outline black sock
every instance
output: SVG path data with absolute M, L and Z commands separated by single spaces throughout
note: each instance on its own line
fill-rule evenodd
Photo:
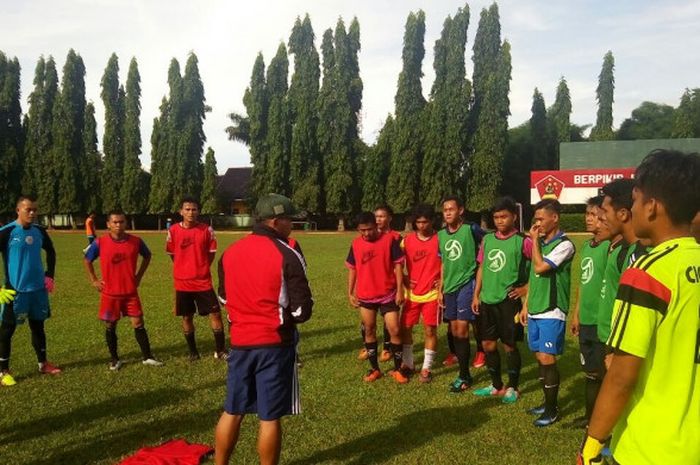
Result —
M 112 327 L 110 328 L 106 328 L 105 333 L 105 337 L 109 352 L 111 357 L 111 361 L 114 362 L 118 361 L 119 359 L 117 347 L 118 347 L 117 340 L 118 340 L 116 331 L 116 327 Z
M 383 330 L 383 349 L 386 351 L 391 351 L 391 347 L 392 345 L 391 341 L 391 337 L 387 328 L 385 324 Z
M 195 333 L 194 331 L 190 332 L 185 332 L 184 335 L 185 338 L 189 349 L 190 354 L 194 355 L 199 353 L 198 352 L 196 344 Z
M 9 363 L 11 351 L 11 339 L 14 332 L 16 328 L 16 325 L 3 322 L 0 325 L 0 372 L 5 372 L 9 370 Z
M 47 359 L 46 354 L 46 336 L 44 326 L 44 321 L 34 320 L 28 320 L 31 334 L 32 345 L 35 351 L 38 363 L 45 363 Z
M 454 337 L 451 331 L 448 326 L 447 338 L 448 346 L 450 353 L 455 354 L 456 354 L 455 344 L 454 341 Z
M 142 354 L 144 360 L 148 359 L 153 358 L 151 351 L 150 344 L 147 333 L 144 326 L 139 327 L 134 329 L 135 337 L 140 347 Z
M 403 346 L 401 343 L 397 344 L 390 343 L 390 348 L 393 357 L 395 370 L 400 370 L 402 364 L 403 352 Z
M 544 365 L 544 381 L 543 386 L 545 401 L 545 414 L 552 416 L 557 413 L 558 405 L 557 406 L 560 375 L 556 364 L 552 364 L 550 365 Z
M 217 353 L 220 353 L 225 351 L 225 340 L 223 328 L 218 330 L 213 330 L 214 339 L 215 343 L 215 349 Z
M 479 335 L 475 335 L 476 344 L 476 348 L 478 352 L 485 352 L 483 348 L 482 341 L 480 337 L 477 336 Z
M 602 379 L 598 373 L 586 373 L 585 384 L 585 417 L 589 422 L 593 411 L 596 400 L 602 384 Z
M 461 338 L 455 336 L 454 338 L 455 352 L 458 359 L 459 367 L 459 374 L 460 378 L 467 381 L 471 381 L 471 377 L 469 369 L 470 357 L 470 349 L 469 338 Z
M 377 355 L 377 347 L 378 345 L 376 341 L 374 342 L 365 342 L 365 347 L 367 351 L 369 361 L 372 369 L 379 370 L 379 365 Z
M 500 390 L 503 388 L 503 383 L 501 375 L 501 359 L 498 350 L 493 351 L 485 353 L 486 358 L 486 362 L 490 376 L 491 376 L 492 384 L 495 389 Z
M 519 385 L 519 378 L 522 364 L 521 355 L 517 347 L 513 351 L 509 352 L 506 352 L 507 366 L 508 375 L 509 379 L 508 383 L 508 387 L 511 387 L 517 390 Z

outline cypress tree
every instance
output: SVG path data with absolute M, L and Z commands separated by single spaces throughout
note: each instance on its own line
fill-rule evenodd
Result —
M 389 175 L 390 163 L 392 152 L 392 145 L 394 126 L 394 120 L 390 114 L 386 120 L 379 134 L 376 144 L 369 149 L 362 178 L 362 209 L 366 211 L 371 211 L 378 205 L 386 203 L 386 188 Z
M 182 138 L 179 145 L 178 173 L 181 177 L 179 183 L 174 185 L 175 189 L 173 211 L 179 210 L 181 198 L 186 195 L 200 196 L 203 179 L 203 165 L 202 158 L 204 144 L 206 140 L 203 128 L 206 112 L 210 110 L 207 106 L 203 86 L 198 68 L 198 59 L 194 53 L 190 53 L 185 67 L 185 71 L 182 82 Z
M 185 108 L 183 104 L 183 80 L 180 70 L 179 62 L 173 57 L 168 72 L 168 80 L 169 88 L 167 125 L 161 127 L 165 140 L 162 150 L 163 165 L 165 169 L 163 182 L 166 193 L 165 198 L 168 203 L 164 205 L 164 212 L 172 212 L 179 210 L 178 200 L 185 195 L 193 195 L 187 191 L 185 185 L 187 174 L 186 170 L 187 160 L 187 148 L 184 129 L 185 121 Z
M 308 13 L 302 21 L 297 18 L 289 40 L 289 50 L 294 56 L 294 72 L 289 90 L 289 107 L 292 126 L 290 160 L 290 183 L 292 190 L 292 199 L 301 209 L 313 212 L 320 211 L 323 192 L 321 181 L 321 166 L 317 141 L 318 114 L 317 109 L 320 73 L 319 56 L 314 44 L 315 37 Z
M 598 103 L 598 108 L 596 122 L 595 126 L 591 129 L 590 139 L 596 141 L 612 140 L 614 136 L 612 127 L 613 123 L 613 111 L 612 107 L 614 100 L 614 58 L 612 52 L 608 51 L 604 57 L 603 63 L 599 77 L 599 82 L 596 91 L 596 96 Z
M 544 99 L 539 90 L 535 87 L 531 109 L 530 127 L 533 155 L 533 170 L 547 170 L 552 169 L 551 164 L 551 160 L 548 154 L 549 141 L 547 127 L 547 118 Z
M 205 154 L 204 171 L 204 176 L 201 200 L 202 204 L 201 213 L 207 215 L 213 215 L 219 212 L 217 197 L 217 168 L 214 150 L 210 146 Z
M 265 78 L 265 66 L 263 55 L 259 52 L 254 63 L 249 86 L 245 92 L 243 101 L 248 117 L 249 132 L 248 141 L 252 167 L 251 188 L 253 200 L 266 193 L 265 189 L 267 184 L 266 176 L 267 152 L 266 146 L 267 134 L 267 124 L 269 103 Z
M 555 102 L 548 110 L 547 115 L 550 147 L 548 165 L 553 169 L 559 169 L 559 144 L 562 142 L 568 142 L 571 140 L 570 121 L 570 116 L 572 108 L 569 89 L 565 79 L 561 77 L 556 91 Z
M 102 159 L 98 147 L 97 126 L 95 116 L 95 109 L 93 103 L 89 101 L 85 108 L 85 123 L 83 131 L 83 144 L 85 152 L 85 169 L 83 173 L 82 186 L 84 194 L 84 201 L 83 205 L 86 212 L 94 211 L 97 212 L 101 210 L 101 197 L 100 180 L 102 165 Z
M 141 152 L 140 117 L 141 108 L 140 101 L 141 92 L 140 85 L 140 76 L 136 59 L 132 58 L 129 68 L 126 84 L 126 96 L 124 104 L 124 135 L 123 146 L 124 150 L 122 179 L 120 197 L 121 206 L 126 214 L 133 215 L 142 213 L 145 209 L 145 202 L 147 198 L 143 191 L 140 156 Z M 132 228 L 135 228 L 134 220 L 132 215 Z
M 167 129 L 169 125 L 169 102 L 167 98 L 163 97 L 160 108 L 160 113 L 159 117 L 154 118 L 150 142 L 151 142 L 151 166 L 150 189 L 148 197 L 149 201 L 148 209 L 150 213 L 164 213 L 168 212 L 172 203 L 170 195 L 170 180 L 172 165 L 170 156 L 168 152 L 168 136 Z
M 120 192 L 123 181 L 124 159 L 123 134 L 124 130 L 123 111 L 124 102 L 121 98 L 119 79 L 119 68 L 117 55 L 113 53 L 109 59 L 101 81 L 101 97 L 105 110 L 105 119 L 103 141 L 104 165 L 102 173 L 102 201 L 103 209 L 107 212 L 111 210 L 121 208 Z
M 266 167 L 268 180 L 265 191 L 278 193 L 284 195 L 290 195 L 289 175 L 290 169 L 289 164 L 291 133 L 287 95 L 288 87 L 288 61 L 286 45 L 281 43 L 268 68 L 266 80 L 269 100 L 269 107 L 267 129 L 267 139 L 266 144 L 268 151 L 268 157 Z
M 499 12 L 497 4 L 493 3 L 488 9 L 482 9 L 473 47 L 473 102 L 471 110 L 469 135 L 473 135 L 478 129 L 479 114 L 483 106 L 489 80 L 497 71 L 501 47 L 500 34 L 501 30 Z
M 22 113 L 20 101 L 20 66 L 17 58 L 10 60 L 0 51 L 0 212 L 13 212 L 16 200 L 20 193 L 20 181 L 21 177 L 24 146 L 24 133 L 22 125 Z
M 42 119 L 42 108 L 45 91 L 44 88 L 46 61 L 42 55 L 39 59 L 35 68 L 35 73 L 33 82 L 34 86 L 32 93 L 29 96 L 29 107 L 27 115 L 28 122 L 26 128 L 26 141 L 24 157 L 25 161 L 24 163 L 21 183 L 22 189 L 25 193 L 38 193 L 38 184 L 40 180 L 40 173 L 42 166 L 42 158 L 43 152 L 40 147 L 43 122 Z
M 326 198 L 328 195 L 327 176 L 328 166 L 330 158 L 333 136 L 335 105 L 333 87 L 334 78 L 335 58 L 333 31 L 329 28 L 323 33 L 321 48 L 323 77 L 318 100 L 319 123 L 317 130 L 317 141 L 322 171 L 320 172 L 322 191 L 324 195 L 321 199 L 321 206 L 319 210 L 322 212 L 326 212 Z
M 397 212 L 408 212 L 415 204 L 418 198 L 421 168 L 423 155 L 423 135 L 421 130 L 425 100 L 422 93 L 422 63 L 425 53 L 424 43 L 425 27 L 425 13 L 419 9 L 418 13 L 411 12 L 406 20 L 402 55 L 403 67 L 398 79 L 397 91 L 395 97 L 395 130 L 392 137 L 391 166 L 387 185 L 388 201 Z

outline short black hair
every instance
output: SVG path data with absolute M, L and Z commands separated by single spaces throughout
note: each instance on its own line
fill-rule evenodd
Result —
M 373 212 L 365 211 L 360 213 L 355 217 L 355 223 L 356 225 L 367 224 L 375 224 L 376 222 L 375 216 Z
M 96 215 L 96 212 L 93 210 L 92 210 L 88 212 L 88 216 Z
M 126 215 L 123 210 L 119 209 L 113 209 L 109 211 L 107 215 L 107 219 L 110 220 L 113 215 L 122 216 L 126 217 Z
M 557 215 L 561 215 L 561 205 L 558 200 L 554 199 L 543 199 L 537 203 L 534 207 L 534 211 L 542 209 L 546 210 L 552 213 L 556 213 Z
M 202 208 L 201 207 L 199 200 L 192 196 L 187 196 L 183 197 L 180 203 L 180 208 L 182 208 L 183 207 L 185 203 L 192 203 L 196 204 L 198 209 Z
M 385 211 L 388 215 L 393 217 L 394 213 L 392 208 L 389 205 L 385 204 L 379 204 L 379 205 L 375 207 L 374 211 L 381 210 Z
M 663 204 L 670 220 L 673 224 L 680 225 L 690 224 L 700 209 L 700 155 L 696 153 L 685 153 L 678 151 L 657 149 L 648 154 L 636 169 L 634 183 L 645 198 L 654 198 Z
M 464 203 L 463 202 L 458 196 L 454 195 L 449 195 L 442 200 L 441 205 L 443 205 L 447 202 L 452 201 L 454 201 L 459 209 L 464 207 Z
M 18 205 L 25 200 L 31 202 L 37 202 L 37 196 L 33 194 L 24 194 L 19 197 L 16 204 Z
M 601 207 L 603 202 L 604 196 L 605 195 L 600 194 L 587 199 L 586 204 L 589 207 Z
M 632 192 L 636 182 L 632 179 L 624 178 L 619 178 L 605 185 L 601 190 L 603 195 L 611 198 L 611 203 L 614 209 L 617 210 L 626 209 L 630 211 L 633 203 L 632 196 Z
M 505 210 L 508 211 L 514 215 L 518 215 L 518 209 L 517 204 L 514 199 L 508 196 L 505 196 L 498 199 L 495 203 L 492 209 L 492 213 Z
M 414 223 L 418 218 L 424 217 L 432 222 L 435 217 L 435 210 L 432 205 L 424 204 L 419 204 L 414 207 L 411 215 Z

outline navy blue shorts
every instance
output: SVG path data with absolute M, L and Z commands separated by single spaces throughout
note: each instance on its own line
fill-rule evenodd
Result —
M 464 321 L 475 321 L 476 315 L 472 312 L 471 307 L 475 284 L 474 280 L 472 279 L 453 292 L 444 294 L 444 303 L 445 307 L 443 319 L 447 321 L 459 320 Z
M 543 318 L 539 319 L 530 317 L 528 319 L 528 342 L 530 350 L 534 352 L 539 352 L 554 355 L 559 355 L 563 354 L 566 328 L 566 321 L 552 318 Z
M 273 347 L 243 350 L 239 349 L 231 349 L 228 361 L 228 369 L 227 392 L 224 409 L 227 413 L 234 415 L 252 414 L 256 413 L 260 420 L 268 421 L 275 420 L 287 415 L 300 413 L 299 387 L 296 360 L 296 347 Z

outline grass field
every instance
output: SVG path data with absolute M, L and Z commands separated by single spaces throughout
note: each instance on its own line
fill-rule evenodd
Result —
M 192 442 L 213 443 L 213 431 L 224 398 L 226 366 L 210 355 L 195 363 L 188 363 L 179 320 L 172 315 L 171 263 L 164 253 L 164 234 L 148 233 L 141 235 L 155 254 L 140 291 L 154 354 L 167 364 L 161 368 L 144 367 L 128 321 L 122 321 L 119 328 L 120 353 L 127 364 L 117 373 L 107 371 L 108 356 L 102 327 L 97 318 L 98 293 L 89 285 L 82 265 L 83 235 L 53 232 L 58 258 L 55 293 L 52 298 L 53 317 L 47 322 L 49 359 L 65 369 L 59 377 L 39 376 L 27 326 L 19 327 L 14 337 L 12 369 L 18 383 L 15 387 L 0 389 L 0 463 L 9 465 L 112 464 L 139 448 L 182 437 Z M 563 382 L 559 400 L 564 420 L 542 431 L 533 427 L 525 409 L 542 402 L 534 359 L 525 347 L 521 347 L 524 362 L 521 387 L 523 398 L 511 407 L 492 399 L 478 399 L 470 393 L 450 394 L 447 388 L 457 369 L 437 367 L 433 384 L 422 385 L 415 380 L 401 387 L 388 377 L 369 385 L 360 381 L 368 365 L 355 359 L 360 346 L 357 313 L 349 308 L 346 297 L 346 273 L 343 263 L 352 234 L 298 234 L 309 264 L 309 276 L 316 303 L 312 319 L 301 327 L 300 353 L 304 364 L 301 373 L 303 415 L 284 419 L 285 435 L 281 463 L 297 465 L 330 464 L 572 464 L 583 431 L 572 428 L 570 421 L 583 413 L 583 391 L 575 340 L 568 335 L 565 353 L 560 362 Z M 257 464 L 255 448 L 256 417 L 246 419 L 233 463 Z M 206 320 L 196 320 L 200 352 L 213 354 L 213 339 Z M 220 251 L 241 235 L 223 233 L 218 235 Z M 476 385 L 483 386 L 490 380 L 484 367 L 476 372 Z M 419 330 L 414 351 L 419 364 L 422 359 L 422 336 Z M 445 354 L 444 325 L 440 333 L 439 361 Z

